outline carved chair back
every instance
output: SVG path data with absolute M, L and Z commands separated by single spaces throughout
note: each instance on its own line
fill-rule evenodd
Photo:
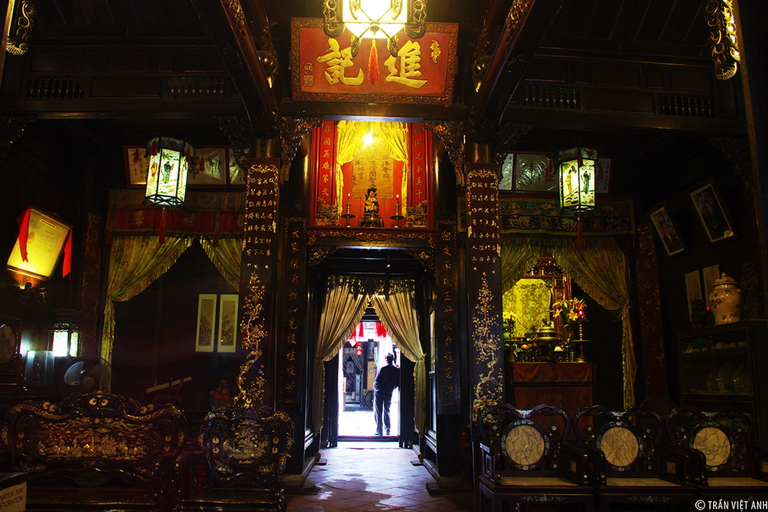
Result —
M 246 407 L 232 405 L 209 413 L 203 421 L 198 440 L 208 465 L 210 479 L 216 486 L 223 487 L 254 488 L 266 489 L 281 492 L 285 467 L 293 441 L 295 428 L 290 416 L 280 411 L 274 412 L 268 407 Z
M 490 407 L 481 412 L 476 423 L 483 443 L 488 446 L 492 455 L 504 459 L 506 472 L 518 472 L 561 473 L 563 469 L 561 455 L 561 445 L 567 441 L 571 428 L 569 418 L 563 410 L 555 406 L 541 405 L 529 410 L 519 410 L 508 404 L 504 404 Z
M 633 406 L 625 411 L 612 411 L 601 405 L 597 405 L 580 409 L 573 417 L 573 428 L 578 443 L 601 453 L 605 460 L 604 469 L 606 474 L 616 476 L 633 476 L 652 475 L 657 472 L 657 466 L 655 448 L 660 438 L 663 423 L 661 417 L 654 411 Z
M 669 436 L 674 445 L 696 450 L 700 453 L 703 460 L 703 471 L 705 475 L 718 476 L 749 475 L 751 471 L 752 455 L 750 445 L 753 428 L 753 419 L 746 411 L 735 408 L 722 408 L 712 412 L 703 411 L 695 407 L 688 406 L 674 409 L 667 417 L 666 425 Z
M 124 396 L 97 392 L 73 396 L 55 404 L 44 401 L 18 403 L 7 413 L 0 434 L 3 441 L 9 449 L 14 470 L 28 472 L 30 484 L 61 485 L 77 485 L 83 487 L 93 487 L 115 483 L 131 486 L 166 486 L 170 484 L 175 460 L 185 442 L 186 420 L 183 414 L 172 405 L 158 406 L 144 406 L 137 401 Z

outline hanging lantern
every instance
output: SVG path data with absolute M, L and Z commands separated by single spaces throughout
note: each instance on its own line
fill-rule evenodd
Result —
M 593 210 L 595 206 L 595 192 L 594 187 L 597 162 L 597 150 L 578 147 L 558 152 L 560 193 L 560 205 L 563 212 L 577 214 Z
M 378 39 L 386 39 L 389 53 L 396 57 L 398 52 L 397 33 L 404 29 L 407 36 L 412 39 L 417 39 L 423 36 L 426 30 L 426 0 L 323 0 L 324 30 L 329 37 L 339 37 L 346 27 L 352 33 L 351 52 L 352 56 L 356 56 L 360 48 L 360 42 L 362 38 Z M 375 57 L 375 40 L 370 54 Z
M 188 168 L 193 157 L 194 149 L 188 144 L 181 140 L 170 138 L 162 137 L 151 140 L 147 146 L 147 152 L 149 156 L 149 166 L 146 183 L 146 199 L 157 205 L 164 206 L 179 206 L 184 202 Z

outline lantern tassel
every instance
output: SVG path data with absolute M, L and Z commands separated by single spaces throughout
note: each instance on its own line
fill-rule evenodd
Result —
M 159 240 L 160 244 L 163 244 L 165 240 L 165 233 L 166 215 L 165 208 L 163 207 L 160 214 L 160 221 L 158 229 Z
M 580 217 L 577 217 L 577 248 L 582 248 L 582 230 L 581 221 Z
M 368 75 L 369 81 L 371 85 L 375 85 L 379 78 L 378 55 L 376 45 L 376 40 L 372 38 L 372 43 L 369 57 L 368 66 Z

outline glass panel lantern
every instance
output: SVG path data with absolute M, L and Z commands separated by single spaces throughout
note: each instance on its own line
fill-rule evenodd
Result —
M 184 202 L 188 168 L 194 154 L 194 150 L 190 145 L 179 139 L 162 137 L 151 140 L 146 148 L 150 159 L 147 177 L 146 199 L 160 206 L 180 206 Z
M 558 152 L 560 191 L 560 205 L 563 212 L 576 214 L 594 209 L 595 203 L 595 192 L 594 188 L 597 157 L 597 150 L 585 148 L 573 148 Z

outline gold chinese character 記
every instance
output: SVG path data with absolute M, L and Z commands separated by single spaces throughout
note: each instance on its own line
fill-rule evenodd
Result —
M 353 65 L 351 52 L 351 48 L 340 49 L 337 39 L 329 38 L 328 41 L 329 46 L 327 53 L 316 58 L 317 62 L 324 63 L 329 67 L 322 73 L 329 85 L 334 85 L 340 82 L 346 85 L 351 85 L 356 86 L 362 84 L 364 79 L 363 69 L 359 69 L 357 77 L 349 77 L 345 76 L 345 69 Z
M 408 87 L 417 89 L 423 87 L 428 81 L 418 79 L 421 75 L 420 67 L 421 53 L 420 45 L 409 40 L 398 52 L 398 58 L 391 56 L 384 62 L 389 71 L 389 75 L 385 79 L 386 82 L 394 82 Z M 401 63 L 399 72 L 396 66 L 398 59 Z

